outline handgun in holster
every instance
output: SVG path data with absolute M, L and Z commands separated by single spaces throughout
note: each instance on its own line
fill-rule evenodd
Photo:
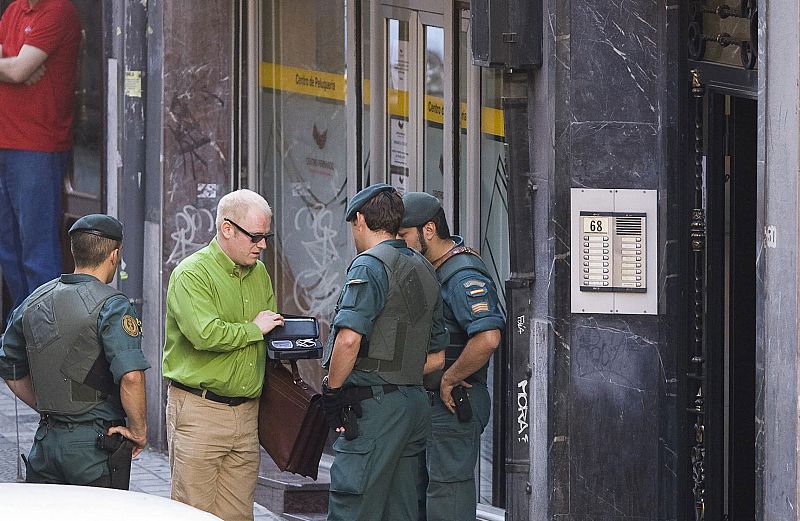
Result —
M 357 418 L 361 417 L 363 413 L 362 407 L 360 401 L 355 401 L 349 404 L 342 409 L 341 414 L 342 425 L 345 429 L 344 436 L 346 440 L 354 440 L 359 436 L 359 432 Z
M 110 453 L 108 461 L 110 474 L 111 487 L 117 489 L 128 490 L 129 488 L 133 443 L 118 433 L 111 435 L 99 434 L 96 440 L 97 447 Z
M 455 404 L 455 410 L 457 418 L 461 422 L 469 422 L 472 418 L 472 410 L 467 389 L 463 386 L 459 385 L 453 388 L 451 394 Z

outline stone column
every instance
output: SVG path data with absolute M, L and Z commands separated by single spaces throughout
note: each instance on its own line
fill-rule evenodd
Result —
M 767 192 L 759 195 L 766 209 L 759 237 L 764 234 L 759 250 L 759 291 L 765 296 L 762 319 L 763 357 L 762 363 L 764 404 L 763 417 L 757 427 L 757 438 L 764 458 L 757 465 L 763 488 L 763 509 L 757 519 L 797 519 L 798 497 L 797 485 L 798 471 L 798 380 L 800 373 L 798 362 L 798 294 L 800 287 L 798 276 L 798 175 L 800 171 L 800 60 L 800 5 L 794 0 L 759 1 L 761 19 L 758 39 L 765 43 L 759 47 L 759 136 L 763 137 L 759 149 L 759 175 L 763 175 Z
M 687 218 L 676 214 L 671 198 L 679 189 L 679 106 L 686 89 L 678 52 L 685 52 L 680 37 L 678 4 L 667 0 L 619 2 L 603 0 L 552 0 L 548 3 L 546 61 L 538 79 L 531 83 L 534 119 L 546 118 L 553 126 L 532 123 L 534 172 L 546 167 L 550 230 L 548 301 L 551 342 L 548 397 L 549 443 L 545 461 L 534 451 L 531 465 L 546 465 L 551 487 L 545 494 L 535 494 L 530 519 L 579 520 L 590 519 L 674 519 L 676 515 L 676 479 L 675 468 L 677 340 L 673 324 L 681 289 L 670 274 L 677 272 L 676 250 L 679 226 L 666 226 Z M 578 260 L 570 248 L 570 188 L 659 190 L 658 286 L 659 315 L 571 314 L 570 307 L 570 263 Z M 532 472 L 533 486 L 542 485 L 541 473 Z

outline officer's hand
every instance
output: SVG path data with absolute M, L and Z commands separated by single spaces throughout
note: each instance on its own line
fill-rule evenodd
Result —
M 146 434 L 139 434 L 135 433 L 125 426 L 113 426 L 108 429 L 107 436 L 117 433 L 121 434 L 122 436 L 131 441 L 134 445 L 132 453 L 132 459 L 139 455 L 145 447 L 147 443 Z
M 453 388 L 460 385 L 466 388 L 471 388 L 472 385 L 464 381 L 451 382 L 447 377 L 446 372 L 440 383 L 440 397 L 442 401 L 451 413 L 455 414 L 455 402 L 452 396 L 452 392 Z
M 278 326 L 283 326 L 284 322 L 284 319 L 281 315 L 269 310 L 264 310 L 257 314 L 253 321 L 260 329 L 264 335 Z
M 346 405 L 344 395 L 340 388 L 332 389 L 324 385 L 322 395 L 322 403 L 325 416 L 327 422 L 330 427 L 337 432 L 343 432 L 344 428 L 342 420 L 342 410 Z

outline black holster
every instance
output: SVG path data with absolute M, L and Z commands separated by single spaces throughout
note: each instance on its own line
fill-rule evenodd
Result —
M 110 436 L 104 435 L 99 435 L 96 442 L 98 447 L 110 453 L 108 461 L 110 474 L 111 488 L 125 490 L 129 489 L 132 454 L 133 448 L 133 444 L 130 440 L 117 433 Z
M 365 393 L 359 393 L 359 388 L 349 388 L 342 391 L 344 394 L 346 406 L 341 410 L 341 417 L 342 425 L 345 430 L 344 435 L 345 439 L 350 440 L 356 439 L 359 435 L 358 420 L 364 413 L 360 402 L 367 398 Z M 371 397 L 371 389 L 367 388 L 361 389 L 369 389 Z

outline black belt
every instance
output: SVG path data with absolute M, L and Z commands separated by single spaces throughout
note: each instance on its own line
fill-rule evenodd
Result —
M 359 386 L 357 387 L 350 387 L 343 390 L 343 392 L 349 400 L 360 402 L 374 397 L 373 387 L 367 387 Z M 383 394 L 388 394 L 398 390 L 400 386 L 393 384 L 385 384 L 381 386 L 383 390 Z
M 54 428 L 72 428 L 75 426 L 93 426 L 99 423 L 106 429 L 113 426 L 125 426 L 125 420 L 111 420 L 113 421 L 96 419 L 77 422 L 71 421 L 64 421 L 53 417 L 48 414 L 43 414 L 40 419 L 40 425 L 45 424 L 49 427 Z
M 228 397 L 219 395 L 209 390 L 198 389 L 188 386 L 176 381 L 171 381 L 171 385 L 177 388 L 212 401 L 229 405 L 230 406 L 237 406 L 251 399 L 247 397 Z

